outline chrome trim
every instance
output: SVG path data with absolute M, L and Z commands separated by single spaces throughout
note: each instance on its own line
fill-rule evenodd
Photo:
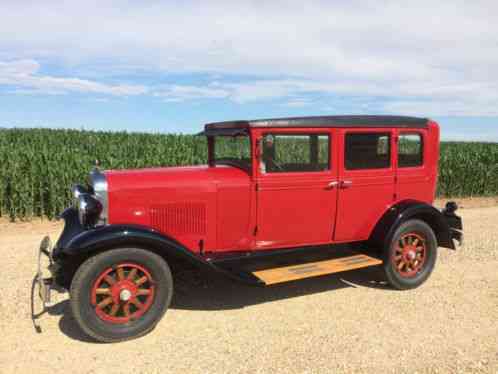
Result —
M 53 262 L 52 257 L 52 244 L 49 237 L 45 236 L 42 241 L 39 248 L 38 253 L 38 263 L 37 272 L 35 276 L 35 281 L 38 286 L 38 292 L 39 296 L 42 301 L 44 310 L 46 307 L 51 305 L 51 291 L 53 280 L 53 276 L 49 278 L 43 278 L 42 257 L 44 255 L 48 257 L 49 263 L 48 270 L 52 267 Z
M 75 185 L 74 184 L 71 190 L 73 196 L 73 200 L 75 204 L 77 204 L 79 196 L 87 192 L 84 187 L 78 184 Z
M 98 168 L 94 168 L 89 175 L 89 182 L 93 189 L 95 197 L 97 198 L 102 205 L 102 211 L 98 220 L 98 224 L 103 225 L 107 224 L 108 220 L 108 185 L 107 180 L 105 174 L 101 172 Z
M 86 194 L 80 194 L 77 199 L 77 203 L 76 207 L 78 211 L 78 215 L 79 221 L 82 226 L 86 226 L 85 222 L 87 214 L 88 214 L 87 209 L 88 204 L 86 200 L 85 201 L 85 196 L 89 196 Z

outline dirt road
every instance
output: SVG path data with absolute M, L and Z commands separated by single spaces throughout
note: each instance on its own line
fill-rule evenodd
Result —
M 222 373 L 306 373 L 369 372 L 420 373 L 473 372 L 498 373 L 498 206 L 485 208 L 469 208 L 459 211 L 465 220 L 466 246 L 456 252 L 440 249 L 436 270 L 428 282 L 419 289 L 404 292 L 394 291 L 375 281 L 378 277 L 375 268 L 311 279 L 264 289 L 247 287 L 216 278 L 210 279 L 207 286 L 189 277 L 178 281 L 172 307 L 154 331 L 141 339 L 113 345 L 98 344 L 88 341 L 78 330 L 69 312 L 67 295 L 58 296 L 58 303 L 39 319 L 42 331 L 36 334 L 31 323 L 29 302 L 31 281 L 35 270 L 35 252 L 43 234 L 50 233 L 54 238 L 61 229 L 61 223 L 0 223 L 0 272 L 2 283 L 0 294 L 0 373 L 81 373 L 94 372 L 117 373 Z

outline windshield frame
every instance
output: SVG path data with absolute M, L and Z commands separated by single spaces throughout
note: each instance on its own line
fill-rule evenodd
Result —
M 226 165 L 238 168 L 238 169 L 242 170 L 252 176 L 253 160 L 252 138 L 249 133 L 225 134 L 221 133 L 216 135 L 207 136 L 208 142 L 208 164 L 211 168 L 217 165 Z M 221 158 L 216 160 L 216 139 L 221 137 L 228 138 L 226 137 L 234 138 L 243 137 L 247 137 L 248 141 L 249 151 L 249 165 L 245 165 L 237 162 L 233 160 L 229 160 Z

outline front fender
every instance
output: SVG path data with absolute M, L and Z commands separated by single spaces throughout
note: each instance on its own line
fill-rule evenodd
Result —
M 169 238 L 150 228 L 137 225 L 110 225 L 102 226 L 91 229 L 85 229 L 80 225 L 77 212 L 74 208 L 68 208 L 60 216 L 65 219 L 65 227 L 52 253 L 53 258 L 57 262 L 60 258 L 69 259 L 74 256 L 83 255 L 90 255 L 98 251 L 123 246 L 137 246 L 152 250 L 168 258 L 185 260 L 200 269 L 217 272 L 237 281 L 247 284 L 260 285 L 259 280 L 242 273 L 238 274 L 224 269 L 197 255 L 172 238 Z
M 405 200 L 393 206 L 387 211 L 376 225 L 370 237 L 369 242 L 375 246 L 381 248 L 385 248 L 391 241 L 396 229 L 404 222 L 410 219 L 419 219 L 425 221 L 433 230 L 436 236 L 438 242 L 438 246 L 455 249 L 455 245 L 452 239 L 457 237 L 454 233 L 455 230 L 462 230 L 461 220 L 459 216 L 445 214 L 429 204 L 414 200 Z M 453 221 L 458 221 L 458 224 L 454 224 Z
M 138 225 L 124 225 L 122 224 L 101 226 L 90 229 L 84 229 L 80 224 L 78 219 L 76 210 L 73 208 L 68 208 L 60 215 L 65 221 L 65 227 L 59 239 L 56 244 L 53 254 L 55 259 L 61 256 L 72 256 L 91 253 L 103 249 L 129 245 L 137 245 L 157 250 L 169 256 L 184 259 L 196 264 L 207 264 L 204 260 L 175 240 L 167 237 L 152 229 Z

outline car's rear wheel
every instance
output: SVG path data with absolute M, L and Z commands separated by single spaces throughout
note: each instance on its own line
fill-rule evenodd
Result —
M 71 302 L 71 310 L 76 321 L 84 333 L 99 341 L 106 342 L 113 342 L 131 339 L 145 334 L 154 328 L 166 311 L 170 304 L 173 292 L 173 283 L 170 269 L 166 262 L 158 255 L 147 250 L 136 248 L 120 248 L 103 252 L 86 260 L 78 269 L 72 281 L 70 290 Z
M 437 256 L 437 240 L 432 229 L 424 221 L 413 219 L 405 222 L 397 228 L 388 247 L 384 249 L 383 260 L 383 270 L 386 278 L 393 287 L 401 290 L 415 288 L 419 286 L 427 280 L 434 268 Z

